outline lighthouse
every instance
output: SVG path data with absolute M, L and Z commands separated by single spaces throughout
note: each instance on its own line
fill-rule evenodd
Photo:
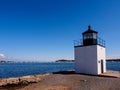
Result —
M 74 47 L 75 59 L 75 72 L 78 73 L 87 74 L 96 75 L 101 74 L 105 72 L 106 72 L 106 56 L 105 41 L 99 38 L 98 36 L 98 32 L 91 29 L 91 26 L 88 26 L 88 30 L 82 33 L 82 43 L 79 43 L 79 41 L 75 41 Z

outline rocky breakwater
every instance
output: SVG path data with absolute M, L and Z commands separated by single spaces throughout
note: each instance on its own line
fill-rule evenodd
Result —
M 42 74 L 38 75 L 35 75 L 25 76 L 13 78 L 10 78 L 0 79 L 0 87 L 10 85 L 22 85 L 32 83 L 36 83 L 41 81 L 45 79 L 45 77 L 49 76 L 51 74 Z

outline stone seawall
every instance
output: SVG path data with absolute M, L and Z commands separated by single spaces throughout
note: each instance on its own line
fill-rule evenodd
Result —
M 25 76 L 13 78 L 10 78 L 0 79 L 0 88 L 2 86 L 13 85 L 17 85 L 21 84 L 22 85 L 23 84 L 36 83 L 41 81 L 44 80 L 45 77 L 51 75 L 49 74 L 41 74 L 39 75 L 35 75 Z

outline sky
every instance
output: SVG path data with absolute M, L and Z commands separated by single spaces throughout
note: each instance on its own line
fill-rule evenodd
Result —
M 36 61 L 45 62 L 52 61 L 60 59 L 73 59 L 74 57 L 74 47 L 73 42 L 74 40 L 78 40 L 82 38 L 82 34 L 80 34 L 88 29 L 88 25 L 91 25 L 92 29 L 99 32 L 98 33 L 99 37 L 100 37 L 106 41 L 106 52 L 107 52 L 106 56 L 109 57 L 119 57 L 120 55 L 120 40 L 119 42 L 120 36 L 120 0 L 0 0 L 0 58 L 2 59 L 18 61 Z

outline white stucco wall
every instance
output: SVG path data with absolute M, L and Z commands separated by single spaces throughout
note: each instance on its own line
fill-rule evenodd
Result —
M 106 49 L 103 47 L 99 45 L 97 45 L 97 54 L 98 66 L 98 74 L 101 74 L 101 70 L 102 72 L 101 67 L 101 61 L 102 59 L 104 63 L 103 64 L 103 72 L 106 72 Z
M 101 73 L 101 65 L 99 61 L 99 60 L 103 59 L 101 60 L 105 60 L 105 48 L 101 46 L 97 45 L 92 45 L 90 46 L 85 46 L 79 47 L 75 47 L 75 69 L 76 73 L 78 73 L 91 74 L 96 75 Z M 104 64 L 105 67 L 103 68 L 107 68 L 106 67 Z M 103 63 L 105 64 L 105 62 Z

